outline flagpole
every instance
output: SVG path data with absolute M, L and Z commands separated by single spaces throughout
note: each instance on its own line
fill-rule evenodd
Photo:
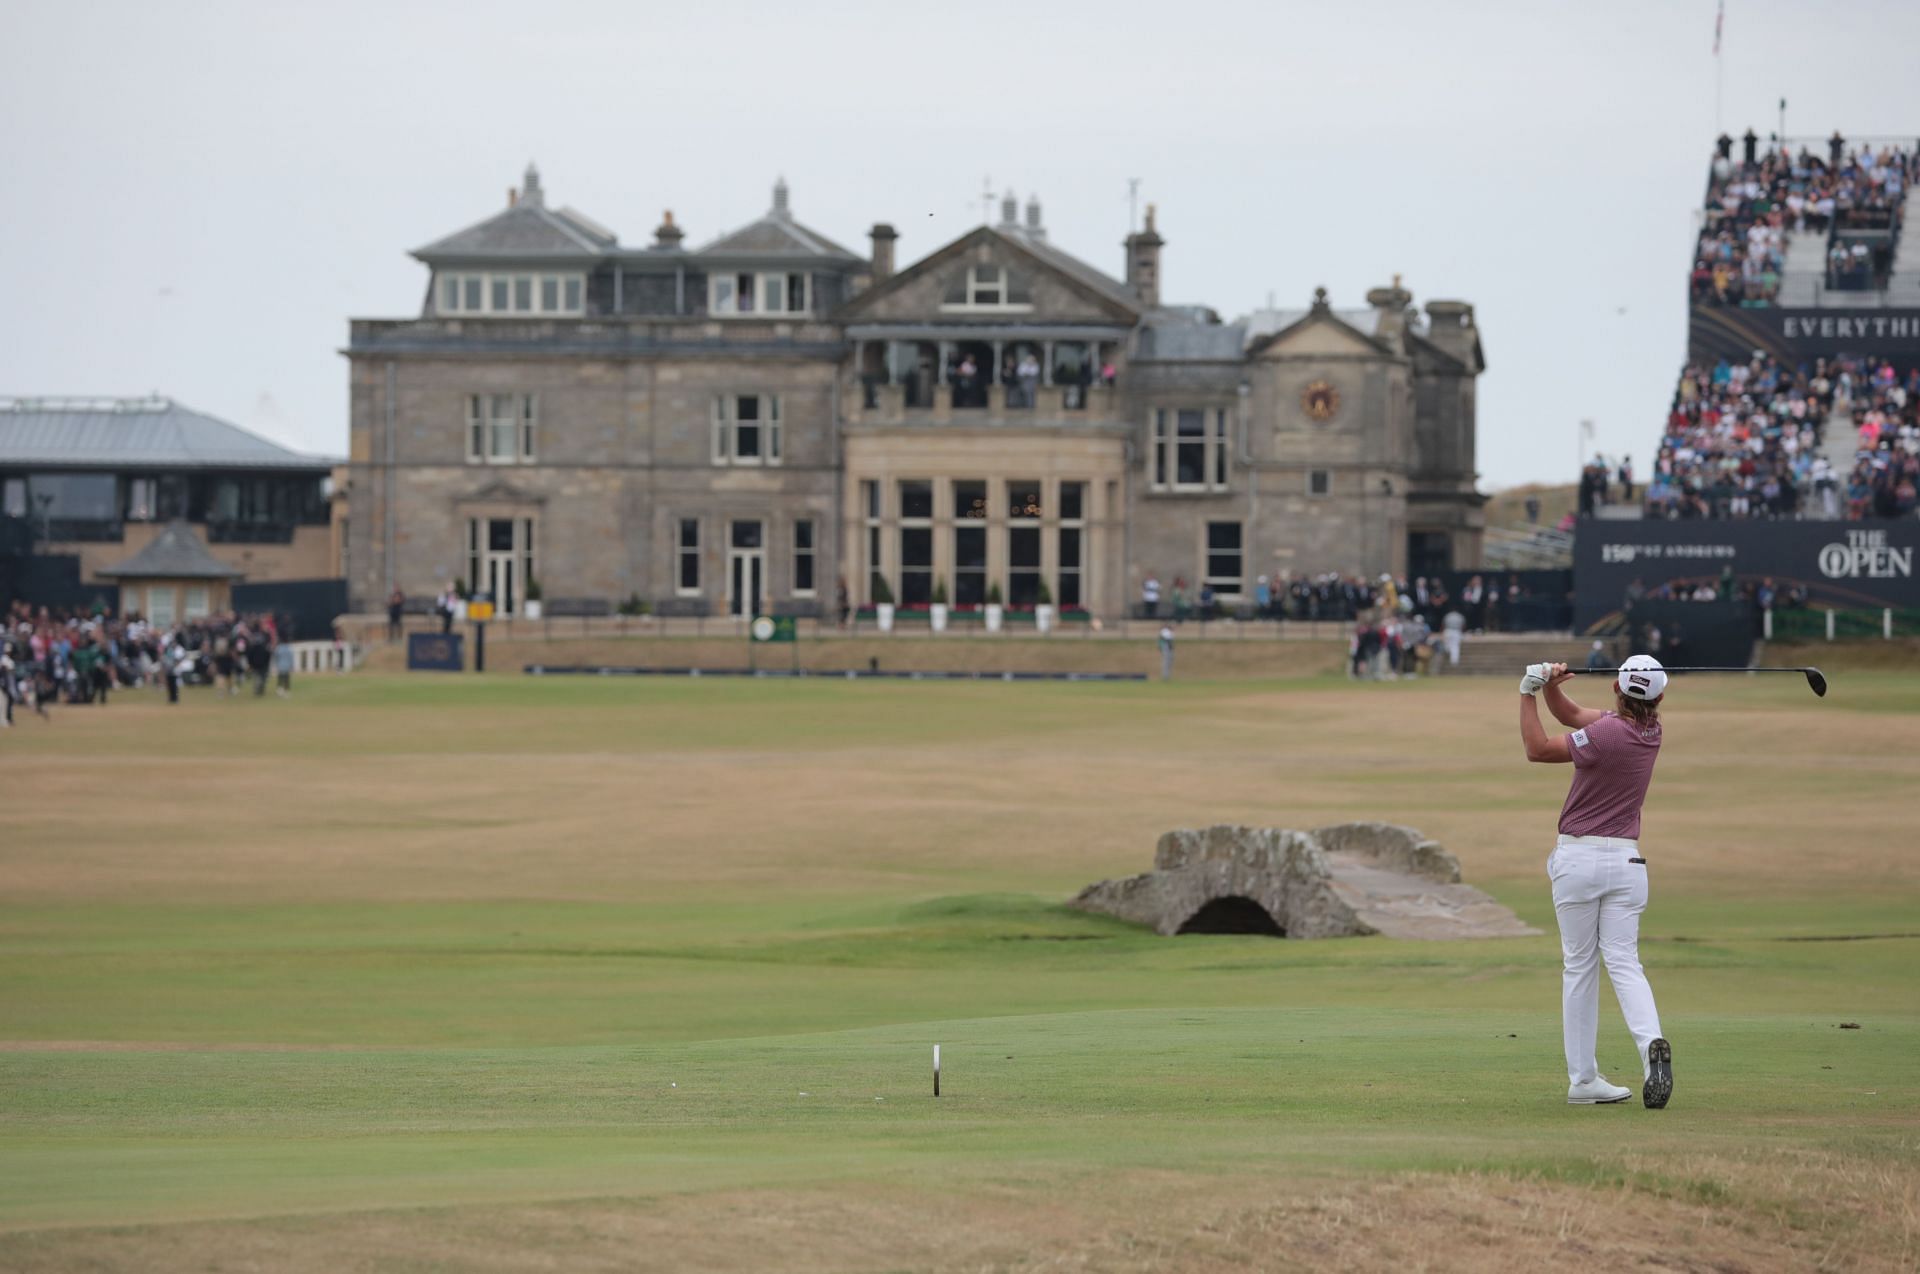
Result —
M 1723 88 L 1723 78 L 1724 62 L 1721 51 L 1721 45 L 1724 21 L 1725 0 L 1720 0 L 1717 11 L 1714 44 L 1713 48 L 1716 67 L 1716 116 L 1715 133 L 1716 137 L 1724 135 L 1723 114 L 1724 93 Z

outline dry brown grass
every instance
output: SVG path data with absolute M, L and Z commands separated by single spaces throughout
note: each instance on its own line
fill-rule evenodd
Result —
M 0 1237 L 0 1261 L 23 1274 L 80 1269 L 328 1271 L 565 1269 L 579 1271 L 777 1270 L 797 1272 L 952 1271 L 982 1274 L 1228 1272 L 1292 1269 L 1454 1271 L 1659 1269 L 1721 1274 L 1783 1270 L 1909 1271 L 1915 1256 L 1913 1177 L 1903 1181 L 1905 1215 L 1837 1237 L 1815 1217 L 1744 1214 L 1630 1184 L 1596 1187 L 1490 1176 L 1402 1176 L 1374 1181 L 1275 1179 L 1158 1173 L 997 1187 L 875 1184 L 501 1207 L 413 1210 L 83 1231 L 44 1231 Z

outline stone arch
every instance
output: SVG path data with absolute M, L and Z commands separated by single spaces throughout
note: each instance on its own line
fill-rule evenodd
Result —
M 1193 912 L 1175 931 L 1179 934 L 1234 934 L 1285 937 L 1285 931 L 1275 916 L 1257 901 L 1240 894 L 1225 894 L 1209 899 Z

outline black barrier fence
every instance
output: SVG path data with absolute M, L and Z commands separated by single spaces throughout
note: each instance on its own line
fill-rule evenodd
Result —
M 1471 629 L 1513 632 L 1567 631 L 1573 622 L 1574 572 L 1566 569 L 1531 569 L 1523 570 L 1453 571 L 1437 577 L 1451 598 L 1444 610 L 1460 610 Z M 1465 602 L 1468 587 L 1476 576 L 1481 580 L 1483 600 L 1477 608 Z M 1484 598 L 1498 594 L 1491 607 Z
M 1730 574 L 1739 590 L 1769 579 L 1775 588 L 1777 608 L 1801 602 L 1808 606 L 1850 609 L 1920 607 L 1920 584 L 1912 571 L 1920 539 L 1920 520 L 1857 522 L 1773 521 L 1582 521 L 1574 547 L 1576 593 L 1575 630 L 1588 631 L 1618 623 L 1631 590 L 1655 594 L 1664 588 L 1691 593 L 1705 583 L 1722 592 L 1721 582 Z
M 79 557 L 70 555 L 24 555 L 0 554 L 0 613 L 15 601 L 72 612 L 118 611 L 119 589 L 111 584 L 87 584 L 82 582 Z
M 326 640 L 332 638 L 335 618 L 347 612 L 347 587 L 344 578 L 235 584 L 232 591 L 232 609 L 240 614 L 271 613 L 283 623 L 282 640 Z
M 1756 611 L 1745 601 L 1714 602 L 1656 601 L 1642 600 L 1627 610 L 1624 617 L 1630 652 L 1652 654 L 1668 666 L 1743 666 L 1749 663 L 1756 635 Z

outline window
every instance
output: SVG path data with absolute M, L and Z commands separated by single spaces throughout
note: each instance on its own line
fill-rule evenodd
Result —
M 987 588 L 987 527 L 981 522 L 965 522 L 955 528 L 955 580 L 954 605 L 961 607 L 978 607 L 985 604 Z
M 190 621 L 206 618 L 211 612 L 208 586 L 202 585 L 190 585 L 185 588 L 185 602 L 183 610 L 183 619 Z
M 678 558 L 676 584 L 678 593 L 686 596 L 700 593 L 700 527 L 697 519 L 681 519 L 678 526 L 677 553 Z
M 162 628 L 172 625 L 176 619 L 175 607 L 176 599 L 176 590 L 169 586 L 151 586 L 146 589 L 145 609 L 147 618 L 152 625 Z
M 1309 470 L 1308 477 L 1308 495 L 1313 496 L 1327 496 L 1330 492 L 1330 471 L 1322 469 Z
M 774 395 L 741 394 L 720 396 L 713 401 L 713 463 L 717 465 L 772 465 L 781 463 L 782 444 L 779 399 Z
M 8 477 L 0 487 L 0 514 L 10 517 L 22 518 L 27 516 L 28 508 L 26 479 L 18 477 Z
M 1041 579 L 1041 528 L 1036 525 L 1013 525 L 1008 528 L 1009 576 L 1008 604 L 1017 608 L 1030 608 L 1038 603 Z
M 1206 533 L 1206 555 L 1204 581 L 1213 588 L 1216 594 L 1238 596 L 1243 590 L 1242 526 L 1236 522 L 1208 522 Z
M 1043 504 L 1042 486 L 1038 481 L 1009 479 L 1007 484 L 1009 505 L 1008 514 L 1009 519 L 1040 519 L 1043 515 Z
M 766 315 L 805 314 L 809 311 L 810 276 L 803 272 L 734 272 L 709 276 L 709 312 L 715 315 Z
M 1177 432 L 1175 468 L 1175 481 L 1177 486 L 1188 487 L 1205 486 L 1207 479 L 1206 450 L 1206 415 L 1205 411 L 1181 409 L 1177 414 Z
M 1155 409 L 1150 460 L 1150 487 L 1155 490 L 1198 491 L 1226 491 L 1228 480 L 1228 411 L 1217 408 Z
M 1079 608 L 1084 605 L 1083 574 L 1085 483 L 1063 481 L 1059 487 L 1058 572 L 1057 602 L 1061 608 Z
M 531 462 L 535 459 L 535 432 L 537 420 L 537 399 L 533 394 L 491 394 L 468 396 L 468 463 L 507 464 Z
M 441 275 L 438 294 L 440 313 L 455 316 L 520 315 L 580 315 L 583 311 L 584 275 L 578 274 L 486 273 L 457 273 Z
M 151 521 L 156 518 L 158 507 L 158 484 L 155 478 L 130 478 L 127 484 L 127 496 L 125 508 L 125 518 L 130 521 Z
M 932 483 L 924 480 L 902 480 L 899 484 L 901 507 L 901 518 L 906 519 L 930 519 L 933 515 L 933 500 Z
M 967 296 L 969 305 L 980 306 L 1000 306 L 1006 303 L 1006 282 L 1004 269 L 998 265 L 974 266 L 969 272 Z
M 984 521 L 988 518 L 987 482 L 958 480 L 953 483 L 953 506 L 955 518 L 964 521 Z
M 794 537 L 793 592 L 795 596 L 811 596 L 816 592 L 815 583 L 816 551 L 814 522 L 803 518 L 793 524 Z

